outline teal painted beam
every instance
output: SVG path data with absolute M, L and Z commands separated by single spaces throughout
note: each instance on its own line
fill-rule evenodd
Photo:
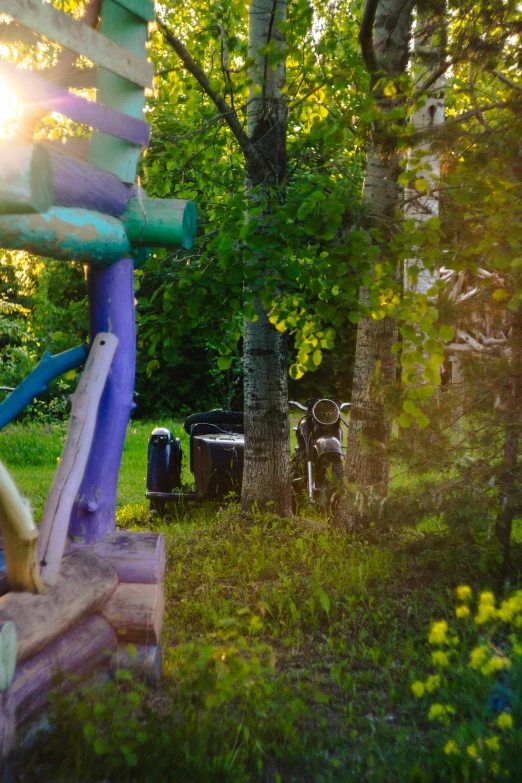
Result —
M 91 164 L 115 175 L 125 184 L 133 184 L 136 179 L 136 172 L 141 154 L 141 148 L 136 145 L 94 130 L 91 140 L 88 159 Z M 146 22 L 113 0 L 103 0 L 100 21 L 100 30 L 107 38 L 138 56 L 145 56 L 148 31 Z M 135 119 L 142 119 L 145 102 L 144 90 L 129 81 L 100 67 L 97 72 L 97 101 Z
M 0 214 L 44 212 L 51 208 L 53 201 L 53 178 L 51 169 L 49 151 L 39 145 L 27 144 L 9 139 L 7 142 L 3 142 L 0 148 Z
M 130 241 L 133 246 L 160 247 L 168 248 L 181 246 L 189 250 L 193 245 L 195 237 L 197 224 L 197 217 L 196 208 L 193 202 L 185 200 L 175 200 L 153 199 L 145 197 L 133 196 L 130 200 L 125 211 L 120 218 L 125 226 Z
M 40 214 L 12 215 L 0 216 L 0 248 L 24 250 L 35 255 L 51 258 L 76 261 L 97 266 L 107 266 L 122 258 L 132 256 L 132 249 L 123 224 L 117 218 L 80 208 L 54 207 L 47 212 Z
M 153 22 L 155 19 L 155 15 L 154 0 L 117 0 L 118 4 L 135 14 L 139 18 L 147 22 Z

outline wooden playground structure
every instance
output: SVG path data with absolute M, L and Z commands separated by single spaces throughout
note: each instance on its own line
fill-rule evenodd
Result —
M 146 59 L 147 26 L 155 19 L 153 0 L 88 0 L 80 20 L 41 0 L 0 0 L 0 12 L 11 19 L 0 23 L 0 43 L 52 41 L 62 47 L 52 67 L 40 72 L 18 67 L 0 58 L 0 76 L 26 105 L 22 134 L 5 140 L 0 148 L 0 247 L 85 264 L 89 305 L 90 348 L 81 346 L 54 357 L 48 353 L 0 407 L 0 429 L 59 374 L 84 363 L 84 370 L 73 398 L 67 438 L 39 527 L 4 466 L 0 464 L 0 523 L 3 535 L 7 574 L 0 599 L 0 757 L 6 757 L 16 744 L 17 728 L 45 706 L 58 673 L 64 676 L 61 687 L 72 687 L 74 681 L 98 667 L 125 666 L 155 682 L 161 673 L 161 635 L 164 611 L 165 542 L 162 534 L 115 531 L 116 486 L 128 420 L 132 410 L 136 351 L 133 269 L 145 262 L 149 247 L 192 247 L 196 228 L 196 209 L 190 201 L 149 199 L 135 181 L 142 148 L 149 140 L 150 126 L 142 119 L 146 88 L 152 87 L 153 67 Z M 92 129 L 86 157 L 81 145 L 64 143 L 51 148 L 33 140 L 35 124 L 52 111 Z M 88 59 L 95 68 L 96 102 L 68 90 L 95 69 L 75 66 L 79 54 Z

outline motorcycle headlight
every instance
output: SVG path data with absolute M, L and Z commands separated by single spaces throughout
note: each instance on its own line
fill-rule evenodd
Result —
M 315 420 L 320 424 L 328 425 L 329 424 L 335 424 L 338 420 L 340 416 L 340 412 L 336 403 L 328 399 L 322 399 L 315 404 L 312 412 Z

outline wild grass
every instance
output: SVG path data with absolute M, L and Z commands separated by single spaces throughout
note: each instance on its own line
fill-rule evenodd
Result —
M 440 768 L 445 728 L 427 719 L 426 709 L 413 694 L 410 685 L 424 673 L 431 654 L 426 635 L 432 621 L 453 616 L 455 587 L 463 582 L 482 587 L 491 586 L 470 557 L 424 540 L 389 535 L 385 540 L 375 531 L 364 541 L 334 528 L 327 519 L 310 512 L 287 521 L 270 514 L 241 515 L 235 505 L 189 505 L 181 512 L 175 509 L 164 520 L 151 513 L 143 497 L 149 423 L 130 424 L 119 490 L 118 525 L 123 528 L 164 531 L 167 543 L 167 610 L 163 641 L 165 677 L 158 689 L 145 690 L 125 677 L 56 700 L 49 713 L 53 731 L 15 766 L 18 781 L 62 781 L 189 782 L 344 783 L 461 780 Z M 37 507 L 39 486 L 33 473 L 50 469 L 64 432 L 12 427 L 0 434 L 0 452 Z M 486 780 L 469 772 L 468 781 Z

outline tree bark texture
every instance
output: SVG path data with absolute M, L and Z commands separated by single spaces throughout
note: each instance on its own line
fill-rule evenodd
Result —
M 417 26 L 414 50 L 415 65 L 414 70 L 416 76 L 424 81 L 427 75 L 441 66 L 445 57 L 444 14 L 445 0 L 433 0 L 417 14 Z M 405 218 L 422 223 L 439 214 L 439 196 L 437 190 L 440 178 L 440 153 L 433 149 L 433 145 L 428 142 L 415 147 L 409 158 L 419 158 L 424 167 L 418 171 L 418 175 L 428 182 L 428 190 L 421 194 L 414 186 L 406 189 Z M 411 121 L 418 132 L 426 132 L 443 123 L 445 116 L 445 99 L 446 75 L 442 74 L 433 84 L 427 93 L 425 105 L 413 114 Z M 422 263 L 422 259 L 413 258 L 405 261 L 404 278 L 404 288 L 426 294 L 437 278 L 437 270 L 426 269 Z M 419 266 L 420 270 L 415 284 L 409 279 L 408 269 L 413 266 Z
M 392 419 L 385 406 L 383 391 L 396 381 L 396 358 L 390 351 L 398 333 L 396 320 L 387 316 L 380 321 L 369 317 L 361 318 L 358 327 L 346 464 L 345 471 L 347 482 L 355 487 L 355 494 L 346 494 L 340 502 L 336 520 L 349 528 L 369 524 L 372 513 L 386 496 L 389 472 L 388 448 L 391 435 Z M 376 4 L 367 0 L 360 32 L 360 42 L 367 68 L 371 75 L 371 83 L 377 107 L 383 113 L 390 112 L 394 98 L 386 97 L 378 83 L 382 75 L 397 76 L 404 72 L 408 63 L 412 2 L 401 0 L 380 0 Z M 363 228 L 378 228 L 384 238 L 381 244 L 381 258 L 386 259 L 388 242 L 393 232 L 400 200 L 400 188 L 398 182 L 401 156 L 386 128 L 376 121 L 367 155 L 366 172 L 363 193 Z M 359 293 L 362 304 L 370 305 L 370 290 L 364 286 Z
M 242 508 L 247 511 L 255 504 L 262 508 L 268 508 L 283 516 L 291 514 L 287 347 L 285 335 L 277 331 L 269 321 L 258 291 L 253 290 L 257 321 L 245 320 L 243 358 L 245 411 L 245 451 L 242 496 Z M 284 199 L 284 182 L 287 166 L 286 136 L 287 110 L 284 88 L 286 76 L 284 56 L 285 39 L 283 28 L 286 18 L 286 0 L 253 0 L 249 9 L 249 49 L 251 92 L 249 97 L 247 132 L 255 154 L 245 154 L 245 184 L 247 201 L 252 207 L 257 202 L 271 203 L 272 198 Z M 258 216 L 260 235 L 271 226 L 270 207 L 266 207 L 262 216 Z M 263 253 L 254 251 L 249 262 L 260 269 L 271 261 Z M 271 62 L 264 52 L 268 45 L 281 58 Z

